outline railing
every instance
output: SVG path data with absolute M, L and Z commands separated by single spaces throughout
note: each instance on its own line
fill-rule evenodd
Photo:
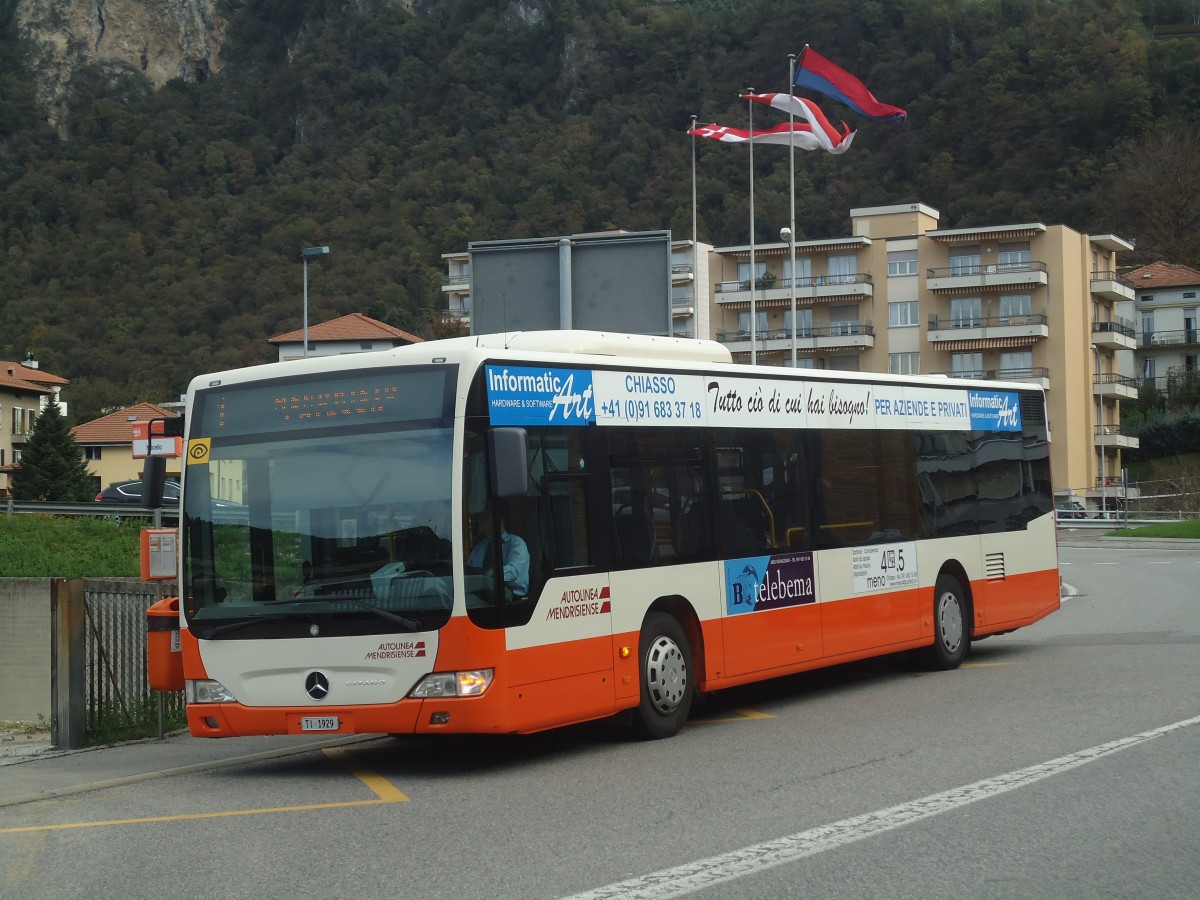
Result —
M 850 336 L 873 336 L 875 332 L 872 323 L 844 322 L 826 326 L 797 328 L 796 333 L 797 338 L 820 338 Z M 790 328 L 757 331 L 756 336 L 757 340 L 791 339 L 792 333 Z M 750 331 L 718 332 L 717 339 L 721 342 L 727 342 L 751 339 Z
M 965 315 L 942 317 L 935 315 L 929 317 L 928 327 L 930 331 L 957 329 L 969 329 L 1034 325 L 1048 325 L 1048 317 L 1044 314 L 1018 314 L 985 317 L 981 316 Z
M 442 281 L 443 286 L 453 284 L 466 283 L 470 282 L 470 272 L 463 272 L 465 273 L 453 274 L 448 274 L 443 276 Z
M 177 518 L 178 510 L 175 506 L 156 511 L 125 503 L 84 502 L 80 503 L 37 501 L 15 501 L 10 497 L 5 500 L 5 510 L 7 518 L 17 513 L 72 517 L 77 516 L 93 516 L 118 518 L 154 518 L 156 512 L 161 513 L 164 517 Z
M 691 274 L 693 271 L 693 266 L 689 263 L 685 263 L 681 264 L 672 264 L 671 271 L 673 275 Z
M 1108 281 L 1112 281 L 1120 284 L 1128 288 L 1132 289 L 1136 286 L 1129 279 L 1111 270 L 1096 270 L 1091 273 L 1091 282 Z
M 1094 375 L 1092 380 L 1094 385 L 1117 385 L 1138 391 L 1140 385 L 1140 380 L 1133 377 L 1121 375 L 1114 373 L 1102 373 L 1104 374 Z
M 1110 321 L 1096 321 L 1092 323 L 1092 333 L 1118 333 L 1128 337 L 1135 337 L 1136 333 L 1134 322 L 1121 318 Z
M 1146 332 L 1142 333 L 1140 343 L 1142 347 L 1185 345 L 1200 343 L 1200 335 L 1195 327 L 1186 329 Z
M 1016 263 L 974 264 L 963 264 L 946 267 L 933 268 L 927 269 L 927 278 L 965 277 L 987 275 L 1021 273 L 1048 272 L 1047 264 L 1039 261 Z
M 966 371 L 947 371 L 931 373 L 954 378 L 988 380 L 1002 380 L 1017 381 L 1035 379 L 1048 379 L 1050 372 L 1048 368 L 1042 367 L 1020 367 L 1018 368 L 990 369 L 982 369 Z
M 1107 424 L 1103 425 L 1098 425 L 1094 426 L 1094 434 L 1097 438 L 1103 436 L 1133 437 L 1134 435 L 1129 430 L 1123 430 L 1121 425 L 1116 424 Z
M 862 284 L 873 284 L 873 278 L 870 274 L 858 273 L 859 274 L 827 275 L 804 277 L 795 279 L 795 285 L 798 289 L 805 288 Z M 767 289 L 790 288 L 792 279 L 767 276 L 755 281 L 755 289 Z M 750 291 L 750 281 L 718 282 L 715 289 L 715 293 L 744 292 Z

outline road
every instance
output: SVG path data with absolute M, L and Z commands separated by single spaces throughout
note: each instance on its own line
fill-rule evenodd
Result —
M 1063 546 L 1061 572 L 1070 595 L 1059 612 L 1028 630 L 979 642 L 965 667 L 952 673 L 924 673 L 895 657 L 725 692 L 709 700 L 677 739 L 652 743 L 631 742 L 618 722 L 605 722 L 526 738 L 433 740 L 369 738 L 212 767 L 198 764 L 166 777 L 112 778 L 117 753 L 157 753 L 156 745 L 77 754 L 0 768 L 0 896 L 25 898 L 184 897 L 524 898 L 694 896 L 704 898 L 1195 897 L 1200 878 L 1200 552 Z M 32 792 L 72 782 L 54 799 L 4 804 L 19 772 Z M 213 743 L 178 737 L 171 752 L 213 755 Z M 300 746 L 273 738 L 272 748 Z

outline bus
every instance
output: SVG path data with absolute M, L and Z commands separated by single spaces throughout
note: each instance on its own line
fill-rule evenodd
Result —
M 190 731 L 196 736 L 331 733 L 527 733 L 624 714 L 641 737 L 664 738 L 679 732 L 699 694 L 883 654 L 913 652 L 934 669 L 956 669 L 973 641 L 1032 624 L 1060 606 L 1045 394 L 1030 384 L 737 365 L 717 342 L 581 331 L 465 336 L 376 352 L 290 361 L 199 376 L 189 385 L 181 513 L 178 652 Z

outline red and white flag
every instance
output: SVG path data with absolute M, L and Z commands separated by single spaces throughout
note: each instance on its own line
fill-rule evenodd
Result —
M 842 120 L 842 131 L 838 130 L 815 104 L 808 100 L 783 93 L 741 94 L 740 99 L 753 101 L 793 115 L 804 120 L 810 124 L 814 134 L 821 143 L 822 148 L 832 153 L 843 152 L 836 149 L 844 141 L 848 146 L 854 135 L 847 123 Z
M 818 136 L 808 123 L 796 122 L 794 126 L 785 123 L 765 129 L 755 129 L 752 138 L 748 130 L 714 124 L 700 126 L 687 132 L 692 135 L 729 143 L 742 143 L 752 141 L 756 144 L 794 145 L 798 150 L 824 150 L 834 154 L 842 154 L 850 147 L 855 133 L 851 132 L 837 136 L 836 142 L 827 135 Z

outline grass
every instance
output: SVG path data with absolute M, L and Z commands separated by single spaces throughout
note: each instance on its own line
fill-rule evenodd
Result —
M 1159 523 L 1136 527 L 1117 529 L 1106 533 L 1111 536 L 1134 537 L 1148 537 L 1200 539 L 1200 518 L 1166 523 Z
M 59 578 L 82 577 L 138 577 L 140 573 L 140 527 L 129 523 L 118 524 L 108 519 L 81 518 L 77 519 L 22 514 L 9 517 L 0 516 L 0 572 L 5 577 L 36 577 Z

